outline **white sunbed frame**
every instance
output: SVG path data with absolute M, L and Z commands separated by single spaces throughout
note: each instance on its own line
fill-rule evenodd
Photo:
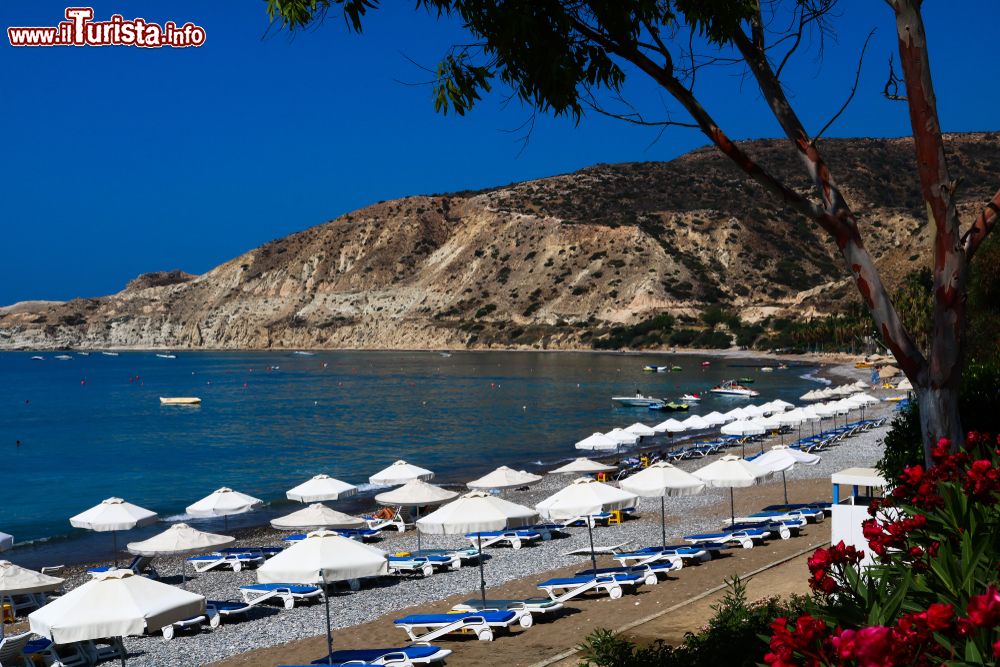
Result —
M 407 624 L 394 624 L 395 626 L 404 629 L 413 644 L 425 644 L 439 638 L 456 631 L 472 631 L 480 641 L 492 641 L 494 637 L 493 627 L 508 628 L 516 623 L 525 628 L 530 628 L 533 624 L 531 613 L 525 610 L 502 610 L 514 612 L 514 616 L 508 623 L 487 623 L 484 617 L 475 612 L 470 616 L 464 616 L 448 623 L 442 622 L 431 625 Z M 418 628 L 426 628 L 430 630 L 421 636 L 414 631 Z
M 401 508 L 397 507 L 394 511 L 394 515 L 392 519 L 363 518 L 368 529 L 380 531 L 395 525 L 397 531 L 401 533 L 405 532 L 407 525 L 402 517 Z
M 563 585 L 537 586 L 547 593 L 552 601 L 562 603 L 589 591 L 594 590 L 606 592 L 611 599 L 620 599 L 623 594 L 623 586 L 635 586 L 644 582 L 640 579 L 636 581 L 619 581 L 612 575 L 596 575 L 586 582 L 573 585 Z M 566 589 L 564 593 L 558 595 L 555 590 L 562 590 Z
M 240 572 L 244 566 L 252 564 L 258 566 L 262 564 L 265 560 L 264 556 L 252 554 L 248 552 L 247 554 L 218 554 L 216 560 L 200 560 L 190 561 L 197 573 L 203 573 L 215 568 L 228 565 L 235 572 Z M 249 558 L 239 558 L 240 555 L 247 555 L 252 556 Z
M 161 632 L 165 641 L 170 641 L 175 635 L 176 631 L 192 627 L 201 626 L 204 624 L 208 624 L 210 628 L 215 629 L 221 624 L 221 617 L 219 613 L 213 613 L 207 610 L 206 614 L 196 616 L 167 625 L 162 628 Z
M 542 539 L 541 533 L 534 531 L 534 535 L 520 537 L 516 531 L 512 530 L 499 535 L 483 537 L 481 547 L 479 535 L 473 534 L 466 537 L 474 547 L 479 547 L 485 549 L 496 544 L 507 543 L 515 550 L 519 550 L 526 544 Z
M 285 609 L 291 609 L 294 607 L 296 600 L 304 600 L 316 598 L 321 596 L 322 592 L 317 586 L 317 591 L 310 593 L 294 593 L 288 588 L 278 588 L 271 590 L 258 590 L 241 587 L 240 591 L 245 603 L 250 606 L 255 606 L 273 598 L 277 598 L 281 600 Z
M 666 561 L 670 563 L 672 570 L 679 570 L 684 567 L 684 557 L 693 558 L 700 558 L 700 555 L 683 555 L 670 553 L 666 553 L 662 552 L 636 553 L 629 553 L 613 554 L 612 558 L 617 561 L 624 567 L 639 567 L 654 563 Z M 700 550 L 701 555 L 708 554 L 704 550 Z

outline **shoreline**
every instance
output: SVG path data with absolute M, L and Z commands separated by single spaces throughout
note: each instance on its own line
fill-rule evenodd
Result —
M 80 564 L 102 556 L 106 536 L 85 531 L 69 531 L 18 543 L 7 556 L 33 567 L 52 565 L 58 560 L 66 564 Z M 293 509 L 296 504 L 281 497 L 268 499 L 264 511 L 231 517 L 231 522 L 237 525 L 231 530 L 250 531 L 268 526 L 269 520 Z M 840 365 L 830 360 L 810 357 L 805 365 L 816 368 L 815 374 L 836 383 L 867 376 L 867 372 L 855 369 L 842 359 Z M 748 350 L 685 350 L 674 353 L 661 351 L 655 353 L 691 357 L 730 359 L 758 359 L 762 361 L 779 358 L 772 355 L 765 357 Z M 471 462 L 460 472 L 439 474 L 436 483 L 443 486 L 464 489 L 464 482 L 478 474 L 488 472 L 493 466 Z M 542 461 L 536 457 L 512 458 L 505 464 L 530 470 L 571 460 L 580 453 L 568 442 L 566 452 L 557 458 Z M 366 489 L 343 504 L 347 511 L 359 513 L 372 509 L 375 505 L 373 496 L 385 489 Z M 196 527 L 211 531 L 223 531 L 222 520 L 195 521 Z M 158 525 L 184 520 L 181 511 L 166 514 Z M 595 350 L 584 350 L 590 354 L 633 357 L 637 354 Z M 667 416 L 649 416 L 644 414 L 637 417 L 641 421 L 660 421 Z M 550 352 L 578 354 L 569 350 L 521 350 L 525 352 Z M 682 436 L 675 441 L 680 442 L 701 436 Z M 470 350 L 471 352 L 508 352 L 505 350 Z M 692 410 L 687 414 L 697 414 L 697 406 Z M 251 351 L 246 352 L 266 354 L 267 351 Z M 641 446 L 627 452 L 639 452 Z M 356 350 L 338 350 L 350 353 Z

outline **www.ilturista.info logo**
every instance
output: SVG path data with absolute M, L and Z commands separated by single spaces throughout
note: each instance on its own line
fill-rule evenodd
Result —
M 162 25 L 147 22 L 142 18 L 127 20 L 121 15 L 113 14 L 108 21 L 93 21 L 94 9 L 89 7 L 70 7 L 65 10 L 66 21 L 61 21 L 56 27 L 8 27 L 7 32 L 10 44 L 15 47 L 92 46 L 133 46 L 145 48 L 173 47 L 177 48 L 198 47 L 204 44 L 206 37 L 205 29 L 190 22 L 178 26 L 174 21 L 168 21 Z

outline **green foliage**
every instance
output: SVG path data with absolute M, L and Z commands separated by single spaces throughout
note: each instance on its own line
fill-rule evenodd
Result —
M 971 362 L 964 369 L 959 396 L 959 410 L 964 430 L 993 433 L 1000 433 L 1000 413 L 997 409 L 997 398 L 1000 393 L 1000 363 L 993 360 L 987 363 Z M 906 466 L 924 463 L 919 411 L 916 401 L 911 401 L 910 405 L 895 417 L 884 439 L 885 448 L 883 456 L 876 466 L 887 478 L 896 479 Z
M 595 339 L 592 343 L 593 349 L 620 349 L 625 347 L 638 348 L 663 345 L 672 329 L 675 321 L 674 317 L 668 313 L 664 313 L 630 326 L 613 327 L 607 336 Z
M 728 586 L 724 598 L 712 608 L 714 614 L 706 628 L 696 633 L 687 633 L 683 644 L 674 648 L 660 640 L 646 646 L 638 646 L 606 630 L 597 630 L 588 637 L 580 648 L 583 653 L 580 667 L 716 667 L 721 664 L 730 667 L 748 667 L 760 664 L 768 646 L 759 638 L 766 633 L 773 618 L 782 615 L 798 615 L 805 609 L 806 599 L 797 595 L 786 601 L 775 597 L 748 603 L 745 584 L 738 576 L 726 580 Z
M 669 338 L 669 342 L 671 345 L 682 346 L 690 346 L 699 335 L 698 331 L 690 329 L 680 329 L 673 332 Z

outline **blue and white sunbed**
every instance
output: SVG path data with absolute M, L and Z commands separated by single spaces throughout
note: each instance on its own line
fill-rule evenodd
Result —
M 265 584 L 259 583 L 241 586 L 240 590 L 245 602 L 252 606 L 268 601 L 277 599 L 281 601 L 286 609 L 292 609 L 295 603 L 319 598 L 322 592 L 319 586 L 287 584 Z
M 755 529 L 760 528 L 770 532 L 769 537 L 776 535 L 784 540 L 793 536 L 797 536 L 802 528 L 806 525 L 806 520 L 802 518 L 795 518 L 778 521 L 762 523 L 758 522 L 740 523 L 738 518 L 737 523 L 724 527 L 724 530 L 731 530 L 738 531 Z
M 790 508 L 782 510 L 765 510 L 741 517 L 737 517 L 736 521 L 742 523 L 777 521 L 800 519 L 815 523 L 822 522 L 825 517 L 824 511 L 821 509 L 804 507 L 802 508 Z
M 332 652 L 326 657 L 313 661 L 311 665 L 382 665 L 391 666 L 426 665 L 441 662 L 453 652 L 449 649 L 445 649 L 435 646 L 411 645 L 405 647 L 339 650 Z
M 679 556 L 685 563 L 710 560 L 718 555 L 723 550 L 729 548 L 725 543 L 713 542 L 702 542 L 695 544 L 679 544 L 660 546 L 650 546 L 632 550 L 628 552 L 616 552 L 611 555 L 615 558 L 621 555 L 629 555 L 652 554 L 662 552 L 672 552 Z
M 206 613 L 210 616 L 217 615 L 222 620 L 237 617 L 245 617 L 253 605 L 247 602 L 208 600 L 206 603 Z
M 251 546 L 253 547 L 232 547 L 219 549 L 214 553 L 229 554 L 242 554 L 244 553 L 263 556 L 265 559 L 270 558 L 282 552 L 283 548 L 277 547 Z
M 635 551 L 616 553 L 611 556 L 623 566 L 629 566 L 644 565 L 648 563 L 669 562 L 674 564 L 674 569 L 681 569 L 686 561 L 700 561 L 712 559 L 710 553 L 699 545 L 683 545 L 683 546 L 649 547 Z
M 615 574 L 554 578 L 540 583 L 536 586 L 545 591 L 553 601 L 563 602 L 590 591 L 602 591 L 607 593 L 611 599 L 619 599 L 623 594 L 623 587 L 628 586 L 634 587 L 643 583 L 644 576 L 633 573 L 619 573 Z
M 413 643 L 425 643 L 445 636 L 454 632 L 471 632 L 481 641 L 492 641 L 494 637 L 494 629 L 507 629 L 516 623 L 526 628 L 532 625 L 531 613 L 520 610 L 509 610 L 501 611 L 486 610 L 466 613 L 426 614 L 415 614 L 394 620 L 394 625 L 404 630 Z M 422 635 L 421 630 L 425 631 Z
M 558 611 L 563 608 L 563 604 L 546 597 L 533 597 L 535 598 L 515 599 L 506 600 L 500 599 L 486 599 L 485 604 L 481 598 L 474 598 L 455 605 L 453 609 L 459 611 L 480 611 L 489 609 L 503 611 L 525 610 L 533 614 L 544 614 Z
M 822 511 L 828 515 L 832 510 L 832 501 L 816 501 L 809 503 L 795 503 L 770 505 L 763 508 L 763 511 L 782 511 L 802 509 L 808 509 Z
M 135 556 L 129 564 L 123 568 L 118 568 L 115 566 L 103 566 L 90 568 L 86 571 L 91 574 L 97 574 L 106 572 L 117 569 L 126 569 L 131 570 L 134 574 L 148 577 L 152 579 L 158 579 L 159 577 L 156 571 L 152 566 L 153 557 L 149 556 Z
M 401 574 L 412 574 L 419 573 L 425 577 L 430 576 L 438 569 L 458 570 L 461 565 L 461 558 L 456 554 L 432 554 L 424 555 L 417 553 L 404 553 L 406 554 L 388 555 L 387 560 L 390 573 Z
M 588 569 L 577 572 L 577 576 L 594 576 L 624 574 L 636 574 L 641 576 L 642 580 L 645 585 L 656 585 L 658 582 L 658 575 L 666 576 L 667 573 L 676 569 L 672 563 L 668 561 L 660 561 L 637 566 L 608 567 L 593 569 Z
M 747 529 L 727 529 L 720 532 L 695 534 L 686 536 L 682 539 L 692 544 L 713 543 L 736 544 L 745 549 L 753 548 L 755 542 L 761 542 L 770 536 L 770 530 L 755 527 Z
M 526 544 L 542 539 L 542 533 L 533 530 L 523 529 L 518 530 L 498 531 L 485 531 L 481 533 L 471 533 L 464 535 L 474 547 L 479 547 L 481 542 L 481 548 L 484 549 L 491 546 L 507 544 L 516 551 Z
M 381 534 L 379 530 L 364 528 L 357 528 L 355 529 L 336 529 L 331 531 L 348 538 L 364 542 L 368 542 L 376 540 L 380 538 Z M 296 542 L 305 539 L 306 533 L 293 533 L 281 538 L 282 541 L 289 542 Z
M 265 559 L 262 555 L 241 552 L 225 554 L 221 553 L 212 553 L 190 557 L 186 560 L 191 563 L 199 574 L 216 568 L 225 567 L 231 568 L 234 572 L 238 572 L 245 568 L 252 566 L 256 567 L 264 563 Z

